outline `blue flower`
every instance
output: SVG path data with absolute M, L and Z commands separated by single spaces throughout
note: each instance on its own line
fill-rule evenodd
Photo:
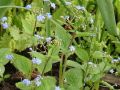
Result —
M 40 86 L 41 84 L 40 78 L 41 79 L 43 78 L 39 75 L 37 75 L 37 76 L 34 80 L 36 86 Z
M 69 2 L 65 2 L 65 4 L 69 6 L 70 5 L 73 3 Z
M 57 86 L 56 85 L 55 90 L 61 90 L 59 86 Z
M 41 21 L 41 22 L 45 20 L 45 16 L 41 15 L 38 15 L 37 17 L 37 21 Z
M 52 17 L 51 13 L 46 13 L 46 15 L 48 19 L 52 18 Z
M 14 56 L 11 54 L 9 54 L 4 57 L 8 60 L 13 60 Z
M 75 47 L 74 46 L 70 46 L 69 48 L 71 52 L 74 52 L 75 51 Z
M 24 7 L 28 10 L 29 10 L 33 7 L 29 4 Z
M 2 23 L 2 25 L 3 29 L 7 29 L 9 27 L 7 23 L 5 22 L 6 23 Z
M 32 61 L 33 64 L 37 64 L 38 65 L 42 63 L 42 61 L 41 60 L 37 58 L 33 58 Z
M 21 82 L 27 86 L 29 86 L 31 83 L 31 81 L 27 79 L 25 79 Z
M 81 6 L 77 5 L 79 6 L 75 6 L 76 8 L 76 9 L 85 11 L 85 7 Z
M 7 16 L 6 18 L 5 16 L 1 18 L 2 23 L 3 22 L 7 21 Z
M 54 10 L 56 7 L 55 3 L 50 3 L 51 6 Z
M 50 43 L 52 39 L 53 38 L 49 37 L 47 39 L 46 37 L 46 42 L 49 43 Z
M 38 40 L 43 39 L 45 38 L 39 35 L 36 34 L 34 35 Z

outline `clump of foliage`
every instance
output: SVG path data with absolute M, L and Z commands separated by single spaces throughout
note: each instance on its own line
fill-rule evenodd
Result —
M 57 0 L 0 0 L 0 24 L 1 22 L 0 29 L 0 83 L 4 82 L 6 79 L 10 78 L 10 74 L 6 70 L 6 65 L 13 65 L 17 72 L 20 72 L 22 75 L 21 80 L 15 83 L 16 87 L 22 90 L 99 90 L 100 85 L 103 85 L 113 90 L 114 86 L 107 82 L 102 79 L 107 73 L 111 73 L 117 76 L 120 75 L 119 65 L 120 61 L 120 35 L 119 37 L 120 29 L 120 24 L 119 20 L 120 12 L 119 5 L 120 1 L 118 0 Z M 120 85 L 117 82 L 113 84 Z

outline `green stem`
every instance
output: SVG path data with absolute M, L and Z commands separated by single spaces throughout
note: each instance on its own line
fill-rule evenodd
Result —
M 61 57 L 59 69 L 59 86 L 62 87 L 63 87 L 63 83 L 62 79 L 63 71 L 62 72 L 63 68 L 63 62 L 64 54 L 62 54 Z
M 107 86 L 110 90 L 114 90 L 114 87 L 112 86 L 108 83 L 102 80 L 101 82 L 102 84 Z
M 50 58 L 49 56 L 46 62 L 42 72 L 42 76 L 44 76 L 45 70 L 50 59 Z
M 0 6 L 0 8 L 18 8 L 27 9 L 25 7 L 17 6 Z

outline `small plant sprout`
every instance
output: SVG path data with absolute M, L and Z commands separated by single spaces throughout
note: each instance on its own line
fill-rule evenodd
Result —
M 65 4 L 69 6 L 70 5 L 73 3 L 69 2 L 65 2 Z
M 2 23 L 2 25 L 3 29 L 7 29 L 9 27 L 8 24 L 9 23 L 4 22 L 6 23 Z
M 28 10 L 29 10 L 33 7 L 29 4 L 24 7 Z
M 69 48 L 70 51 L 73 52 L 75 51 L 75 47 L 71 45 Z
M 85 7 L 81 6 L 77 5 L 79 6 L 75 6 L 76 8 L 76 9 L 85 11 Z
M 8 60 L 13 60 L 14 56 L 11 54 L 9 54 L 4 57 Z
M 56 85 L 55 90 L 61 90 L 59 86 L 57 86 Z
M 35 64 L 39 65 L 43 62 L 41 60 L 37 58 L 33 58 L 32 61 L 33 64 Z
M 45 16 L 40 14 L 40 15 L 37 16 L 37 21 L 43 22 L 45 20 Z
M 32 82 L 28 79 L 24 79 L 22 82 L 24 85 L 29 86 L 31 83 Z
M 52 17 L 51 13 L 46 13 L 47 18 L 49 19 L 53 18 Z
M 55 3 L 50 3 L 50 5 L 54 10 L 56 7 Z
M 2 23 L 3 22 L 7 21 L 7 16 L 6 18 L 5 16 L 1 18 Z
M 52 39 L 53 38 L 49 37 L 47 39 L 46 37 L 46 42 L 49 43 L 50 43 Z

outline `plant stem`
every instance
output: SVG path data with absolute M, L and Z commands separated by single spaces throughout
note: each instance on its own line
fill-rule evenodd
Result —
M 62 53 L 60 62 L 59 71 L 59 86 L 62 87 L 63 87 L 62 74 L 63 76 L 63 64 L 64 54 Z
M 101 82 L 102 84 L 107 86 L 110 90 L 114 90 L 114 87 L 112 86 L 108 83 L 102 80 Z
M 49 56 L 46 62 L 42 72 L 42 76 L 44 76 L 45 70 L 50 59 L 50 58 Z

